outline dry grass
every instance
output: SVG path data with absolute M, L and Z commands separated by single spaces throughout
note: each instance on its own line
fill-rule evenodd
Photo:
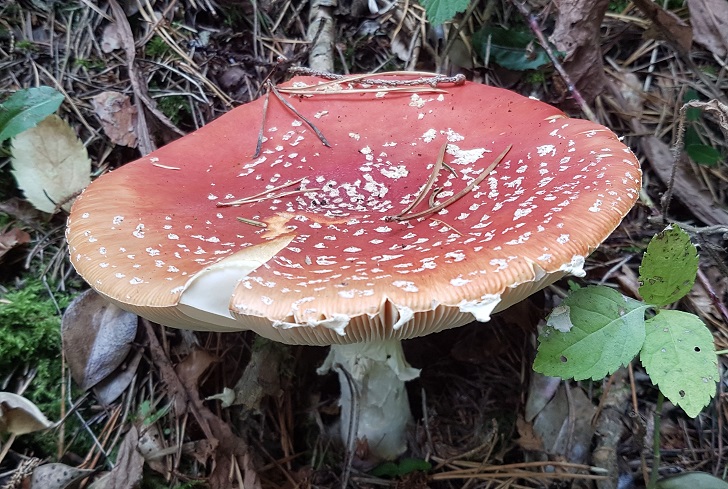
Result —
M 219 2 L 208 0 L 125 1 L 126 16 L 115 3 L 84 1 L 55 3 L 9 1 L 0 6 L 0 93 L 43 84 L 54 87 L 66 96 L 61 115 L 70 121 L 88 148 L 97 174 L 137 158 L 139 150 L 113 145 L 100 128 L 90 100 L 109 89 L 131 96 L 146 120 L 147 134 L 140 136 L 140 149 L 154 148 L 203 125 L 234 106 L 259 96 L 266 82 L 284 80 L 287 67 L 307 64 L 307 3 L 302 0 L 263 0 Z M 235 439 L 246 444 L 247 467 L 234 457 L 229 467 L 231 481 L 241 481 L 247 472 L 256 472 L 263 488 L 338 487 L 347 480 L 352 487 L 455 488 L 574 486 L 591 487 L 603 474 L 588 467 L 523 450 L 516 425 L 526 397 L 536 323 L 564 291 L 554 286 L 538 308 L 511 314 L 505 313 L 487 328 L 472 326 L 409 342 L 406 348 L 414 366 L 427 366 L 421 379 L 408 386 L 419 424 L 411 442 L 414 456 L 429 460 L 434 468 L 426 475 L 416 472 L 396 481 L 373 477 L 349 466 L 325 428 L 336 416 L 336 388 L 330 379 L 312 375 L 323 354 L 318 348 L 286 348 L 284 364 L 276 365 L 281 382 L 274 394 L 263 397 L 257 409 L 212 407 L 211 415 L 232 429 Z M 622 11 L 609 13 L 602 25 L 602 42 L 608 85 L 592 105 L 596 119 L 620 133 L 644 161 L 645 183 L 642 200 L 613 237 L 588 261 L 588 281 L 615 281 L 626 294 L 636 294 L 636 278 L 641 246 L 663 226 L 662 217 L 685 224 L 702 248 L 701 272 L 695 290 L 681 305 L 699 315 L 714 331 L 717 348 L 728 349 L 728 310 L 724 304 L 728 277 L 723 248 L 727 222 L 713 222 L 695 213 L 691 202 L 678 194 L 665 212 L 659 203 L 667 185 L 642 143 L 650 135 L 670 146 L 676 136 L 680 108 L 688 89 L 705 99 L 724 97 L 728 90 L 727 66 L 698 48 L 687 57 L 665 41 L 644 37 L 649 21 L 630 4 Z M 508 2 L 481 0 L 442 32 L 426 26 L 423 9 L 411 0 L 401 0 L 373 16 L 360 1 L 340 7 L 334 53 L 337 70 L 344 74 L 394 69 L 424 69 L 449 74 L 464 72 L 469 78 L 514 89 L 579 112 L 559 76 L 546 68 L 543 77 L 528 77 L 496 67 L 473 66 L 472 34 L 488 21 L 504 25 L 523 24 L 519 12 Z M 139 339 L 144 355 L 137 379 L 117 403 L 102 409 L 91 396 L 72 400 L 85 406 L 85 430 L 74 435 L 92 438 L 89 453 L 68 453 L 60 436 L 57 455 L 84 468 L 111 468 L 110 458 L 145 405 L 157 412 L 169 403 L 170 381 L 149 351 L 149 336 Z M 662 429 L 663 471 L 701 470 L 721 475 L 726 468 L 725 429 L 728 411 L 721 383 L 718 397 L 695 422 L 666 407 Z M 216 359 L 199 373 L 187 396 L 211 396 L 236 383 L 251 355 L 251 336 L 206 334 L 193 340 L 179 332 L 159 329 L 160 353 L 176 366 L 196 347 Z M 206 432 L 199 413 L 188 407 L 180 417 L 173 408 L 154 423 L 162 433 L 161 456 L 149 465 L 168 486 L 207 478 L 216 469 L 204 459 Z M 631 405 L 624 408 L 627 430 L 617 446 L 622 472 L 639 475 L 648 471 L 655 390 L 636 365 L 630 372 Z M 62 246 L 63 216 L 57 216 L 50 225 L 39 226 L 26 259 L 45 263 L 45 271 L 62 282 L 72 274 Z M 724 164 L 712 167 L 686 162 L 687 171 L 709 206 L 725 207 L 728 178 Z M 726 154 L 728 147 L 715 114 L 706 114 L 701 130 L 703 139 Z M 597 403 L 605 384 L 582 385 Z M 551 16 L 556 8 L 548 1 L 532 11 Z M 109 30 L 113 18 L 126 28 L 114 36 Z M 396 53 L 407 53 L 408 61 L 401 61 Z M 674 13 L 687 17 L 685 8 Z

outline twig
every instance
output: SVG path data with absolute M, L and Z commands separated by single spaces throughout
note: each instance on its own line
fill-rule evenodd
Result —
M 384 221 L 402 221 L 420 218 L 437 212 L 451 205 L 468 193 L 477 185 L 481 183 L 505 157 L 513 145 L 509 145 L 495 160 L 495 161 L 480 173 L 479 176 L 469 183 L 466 187 L 456 194 L 445 201 L 435 206 L 413 214 L 406 215 L 406 211 L 395 216 L 387 216 Z
M 342 75 L 301 67 L 292 67 L 289 71 L 293 74 L 297 74 L 317 77 L 322 78 L 339 83 L 357 83 L 367 85 L 372 85 L 382 87 L 409 87 L 427 85 L 433 88 L 440 84 L 447 84 L 462 85 L 465 81 L 464 75 L 459 74 L 454 76 L 436 75 L 425 72 L 417 72 L 397 71 L 378 74 L 375 76 L 395 76 L 399 75 L 414 76 L 419 75 L 419 78 L 408 80 L 394 80 L 378 78 L 371 78 L 372 74 L 348 75 Z M 295 92 L 301 89 L 298 87 L 288 87 L 280 91 Z M 319 88 L 331 85 L 324 83 L 319 85 L 311 85 L 305 88 Z
M 306 123 L 314 132 L 320 140 L 324 146 L 331 148 L 330 144 L 321 131 L 308 119 L 304 116 L 289 102 L 283 97 L 275 86 L 270 82 L 268 82 L 268 88 L 278 99 L 282 103 L 298 117 Z
M 348 430 L 347 439 L 346 454 L 344 472 L 341 478 L 341 489 L 347 489 L 350 476 L 353 464 L 360 412 L 359 411 L 359 402 L 360 394 L 354 381 L 350 373 L 339 363 L 333 364 L 333 369 L 343 374 L 346 379 L 351 395 L 351 407 L 349 415 L 349 425 L 345 428 Z
M 421 190 L 413 202 L 410 203 L 397 217 L 401 217 L 409 212 L 421 202 L 434 183 L 437 179 L 440 170 L 444 162 L 444 157 L 447 147 L 447 143 L 444 143 L 441 148 L 429 178 L 425 185 Z
M 255 152 L 252 158 L 258 158 L 261 152 L 264 136 L 265 123 L 267 116 L 270 95 L 270 91 L 267 91 L 264 98 L 262 115 L 262 119 L 257 142 Z
M 276 197 L 269 195 L 274 192 L 300 183 L 306 179 L 303 177 L 293 181 L 289 181 L 281 185 L 266 190 L 253 195 L 253 196 L 243 198 L 232 201 L 223 202 L 219 202 L 215 205 L 218 207 L 222 207 L 240 205 L 257 202 L 263 200 Z
M 586 117 L 593 122 L 598 122 L 598 119 L 574 84 L 566 71 L 559 61 L 558 58 L 551 48 L 543 33 L 537 23 L 536 18 L 530 11 L 525 4 L 517 0 L 513 0 L 513 3 L 528 22 L 530 28 L 537 38 L 542 48 L 544 49 L 551 60 L 555 68 L 566 84 L 568 89 Z

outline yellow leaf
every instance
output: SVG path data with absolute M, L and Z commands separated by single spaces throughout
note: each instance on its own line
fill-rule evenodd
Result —
M 50 213 L 54 211 L 57 203 L 63 203 L 63 209 L 70 210 L 71 198 L 87 186 L 90 182 L 91 163 L 88 157 L 86 149 L 68 124 L 56 115 L 51 115 L 35 127 L 21 133 L 12 139 L 12 168 L 19 187 L 24 193 L 27 200 L 39 210 Z

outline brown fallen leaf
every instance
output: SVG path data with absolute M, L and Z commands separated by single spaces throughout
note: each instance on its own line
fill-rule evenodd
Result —
M 30 242 L 30 235 L 26 232 L 18 228 L 14 228 L 6 232 L 0 233 L 0 262 L 5 254 L 13 248 Z
M 118 454 L 115 465 L 109 473 L 104 478 L 105 483 L 103 489 L 136 489 L 142 478 L 142 472 L 144 464 L 144 458 L 138 450 L 139 437 L 139 433 L 136 427 L 132 426 L 125 436 L 119 448 Z
M 255 345 L 250 359 L 240 379 L 233 389 L 235 393 L 235 398 L 233 405 L 243 405 L 248 409 L 255 412 L 260 412 L 261 403 L 265 396 L 277 396 L 281 393 L 280 380 L 280 369 L 285 353 L 284 347 L 274 341 L 262 340 Z
M 718 58 L 723 59 L 728 55 L 728 2 L 725 0 L 688 0 L 688 5 L 694 38 L 696 42 L 702 45 L 711 52 Z
M 598 34 L 602 21 L 610 0 L 562 0 L 558 2 L 559 11 L 554 31 L 550 38 L 558 50 L 566 54 L 562 64 L 577 89 L 588 103 L 592 101 L 602 92 L 605 81 L 602 53 Z
M 692 29 L 681 19 L 671 12 L 663 8 L 658 4 L 650 0 L 633 0 L 633 2 L 645 15 L 651 22 L 655 32 L 648 31 L 647 35 L 655 38 L 659 38 L 669 42 L 675 46 L 681 54 L 685 55 L 689 52 L 692 45 L 693 35 Z
M 196 388 L 193 392 L 188 391 L 175 371 L 167 355 L 156 336 L 153 326 L 148 320 L 142 320 L 149 342 L 149 352 L 155 365 L 159 371 L 161 380 L 165 385 L 169 396 L 175 399 L 175 409 L 178 416 L 189 405 L 191 413 L 199 425 L 201 430 L 214 448 L 212 465 L 213 469 L 207 482 L 212 489 L 227 488 L 231 486 L 229 478 L 231 473 L 238 474 L 237 467 L 242 473 L 242 482 L 245 488 L 260 489 L 261 485 L 251 458 L 250 451 L 244 439 L 234 434 L 229 424 L 224 421 L 204 405 Z
M 81 388 L 86 390 L 97 384 L 117 369 L 128 356 L 134 339 L 136 335 L 138 318 L 135 314 L 125 311 L 110 303 L 94 291 L 90 289 L 77 297 L 69 306 L 63 316 L 61 330 L 63 347 L 72 377 Z
M 200 378 L 209 368 L 212 364 L 218 361 L 218 358 L 210 353 L 206 350 L 199 348 L 195 348 L 187 355 L 183 361 L 176 365 L 175 370 L 179 378 L 182 382 L 188 392 L 195 392 L 199 397 L 198 387 Z
M 119 367 L 93 387 L 94 392 L 98 401 L 104 406 L 108 406 L 118 399 L 131 384 L 137 373 L 137 370 L 143 356 L 142 349 L 132 350 L 132 352 Z
M 91 101 L 95 113 L 100 121 L 105 133 L 114 144 L 135 148 L 138 143 L 136 129 L 138 122 L 138 111 L 136 107 L 132 105 L 130 97 L 122 93 L 111 91 L 106 91 L 100 93 L 92 98 Z

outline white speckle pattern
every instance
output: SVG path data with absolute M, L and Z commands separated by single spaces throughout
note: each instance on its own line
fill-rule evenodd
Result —
M 150 291 L 159 302 L 154 311 L 176 311 L 177 302 L 196 289 L 219 289 L 226 292 L 212 316 L 223 319 L 229 329 L 253 316 L 257 331 L 284 342 L 362 341 L 375 335 L 411 337 L 422 334 L 419 318 L 433 307 L 486 321 L 495 309 L 507 305 L 515 284 L 532 278 L 548 281 L 550 274 L 581 273 L 579 260 L 603 240 L 638 195 L 640 176 L 635 158 L 612 134 L 587 121 L 569 120 L 556 110 L 539 103 L 528 106 L 528 118 L 517 112 L 527 100 L 497 89 L 466 83 L 465 88 L 446 85 L 441 92 L 388 91 L 375 86 L 348 96 L 347 91 L 361 85 L 328 83 L 332 97 L 308 89 L 305 95 L 282 93 L 327 139 L 332 147 L 325 147 L 308 123 L 271 98 L 259 156 L 253 157 L 258 135 L 240 132 L 254 120 L 261 121 L 261 101 L 242 106 L 186 138 L 187 148 L 172 158 L 168 148 L 99 178 L 77 201 L 69 222 L 69 250 L 81 275 L 119 303 L 139 301 Z M 150 170 L 149 160 L 158 156 L 179 171 Z M 379 321 L 376 332 L 364 333 L 356 316 Z M 515 145 L 487 175 L 482 173 L 509 144 Z M 115 187 L 122 187 L 136 181 L 134 189 L 117 198 L 109 198 Z M 448 144 L 439 174 L 431 175 L 442 145 Z M 212 132 L 226 120 L 234 122 L 235 129 Z M 445 313 L 429 315 L 443 328 Z M 588 227 L 602 226 L 596 237 L 589 237 Z M 208 145 L 220 147 L 219 155 L 210 156 Z M 154 220 L 152 209 L 159 209 L 164 219 Z M 174 318 L 190 326 L 182 313 Z M 229 297 L 233 315 L 226 310 Z

